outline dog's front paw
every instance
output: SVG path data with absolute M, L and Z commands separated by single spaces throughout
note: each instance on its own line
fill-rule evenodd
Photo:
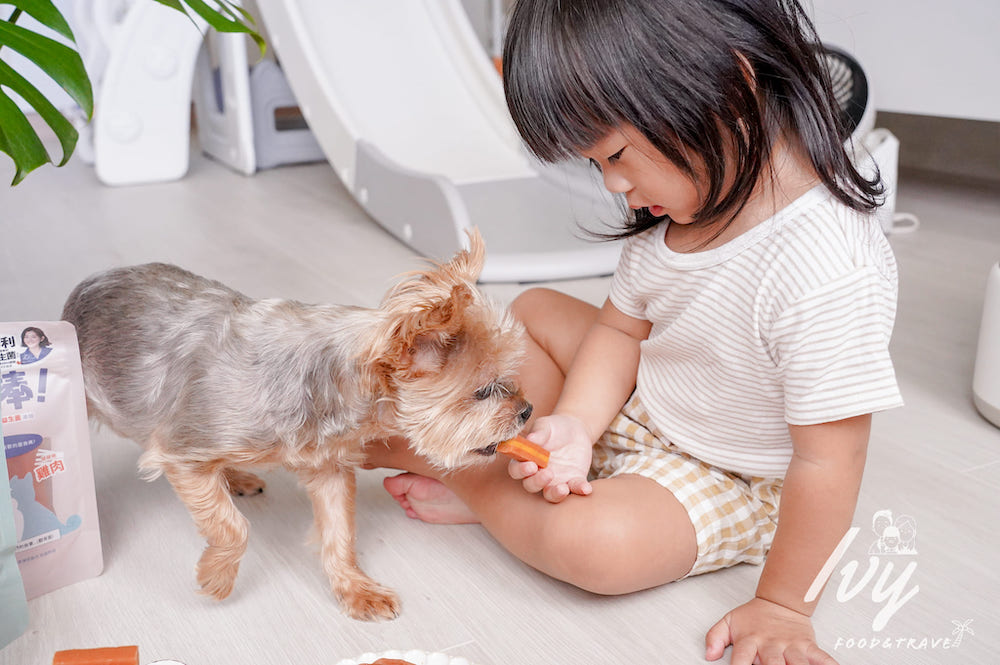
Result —
M 400 604 L 398 596 L 391 590 L 369 579 L 355 580 L 344 588 L 338 595 L 345 613 L 352 618 L 365 621 L 387 620 L 396 618 L 399 614 Z
M 218 600 L 222 600 L 229 596 L 234 586 L 239 566 L 239 558 L 234 558 L 231 550 L 209 546 L 204 551 L 196 569 L 198 583 L 201 593 L 212 597 Z

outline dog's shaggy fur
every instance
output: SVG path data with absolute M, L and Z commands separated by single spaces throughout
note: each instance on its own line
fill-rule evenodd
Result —
M 392 436 L 406 437 L 413 449 L 441 467 L 453 468 L 488 458 L 498 443 L 518 433 L 532 412 L 515 379 L 523 352 L 522 329 L 506 310 L 490 302 L 474 287 L 484 260 L 483 240 L 473 232 L 469 250 L 460 252 L 448 264 L 410 275 L 387 294 L 379 308 L 309 305 L 287 300 L 254 300 L 222 285 L 170 265 L 152 264 L 111 270 L 83 281 L 69 296 L 62 317 L 76 326 L 81 348 L 89 415 L 146 448 L 139 465 L 149 478 L 164 474 L 192 515 L 207 544 L 196 569 L 202 591 L 221 600 L 231 593 L 248 537 L 248 524 L 229 495 L 260 492 L 265 484 L 245 467 L 281 465 L 297 474 L 311 497 L 325 571 L 347 614 L 362 619 L 391 618 L 399 612 L 397 595 L 370 579 L 357 565 L 355 553 L 355 468 L 364 461 L 364 444 Z

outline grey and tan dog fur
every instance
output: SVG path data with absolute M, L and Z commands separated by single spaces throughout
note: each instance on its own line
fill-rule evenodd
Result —
M 482 239 L 470 233 L 470 247 L 445 264 L 409 275 L 388 292 L 379 308 L 305 304 L 288 300 L 257 300 L 171 265 L 153 264 L 115 269 L 89 278 L 76 287 L 64 307 L 63 318 L 77 326 L 90 417 L 146 448 L 138 464 L 149 479 L 164 474 L 191 514 L 207 544 L 196 569 L 201 591 L 221 600 L 230 594 L 247 544 L 248 524 L 230 495 L 261 491 L 265 483 L 245 469 L 280 465 L 296 473 L 311 498 L 324 569 L 347 615 L 364 619 L 392 618 L 400 606 L 396 594 L 372 580 L 358 567 L 355 552 L 355 468 L 364 462 L 364 444 L 394 436 L 404 436 L 415 450 L 440 467 L 455 468 L 489 458 L 499 442 L 519 433 L 532 410 L 515 379 L 523 353 L 522 328 L 505 309 L 488 300 L 475 286 L 485 258 Z

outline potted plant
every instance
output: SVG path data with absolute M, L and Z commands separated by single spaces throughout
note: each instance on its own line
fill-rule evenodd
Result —
M 51 0 L 0 0 L 0 5 L 12 5 L 14 10 L 5 18 L 0 18 L 0 49 L 9 48 L 31 61 L 58 84 L 84 112 L 89 121 L 93 113 L 93 90 L 81 57 L 75 48 L 75 39 L 69 24 Z M 31 171 L 52 160 L 26 114 L 6 92 L 4 87 L 14 91 L 29 105 L 54 132 L 60 143 L 62 156 L 57 166 L 63 166 L 73 154 L 78 138 L 78 132 L 53 104 L 13 67 L 0 58 L 0 152 L 6 153 L 14 162 L 16 170 L 12 185 L 18 184 Z M 136 0 L 144 2 L 154 1 L 181 12 L 198 14 L 212 28 L 225 32 L 241 32 L 249 34 L 264 52 L 264 41 L 254 28 L 255 24 L 251 16 L 231 0 Z M 74 46 L 69 46 L 17 24 L 25 14 L 68 40 Z

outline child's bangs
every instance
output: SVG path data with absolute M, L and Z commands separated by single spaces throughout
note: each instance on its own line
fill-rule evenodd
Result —
M 543 161 L 554 162 L 576 156 L 599 141 L 613 128 L 622 123 L 615 106 L 601 91 L 605 89 L 593 77 L 593 63 L 587 62 L 583 53 L 567 48 L 574 40 L 563 33 L 567 26 L 536 26 L 526 31 L 514 31 L 507 33 L 521 35 L 518 39 L 506 41 L 504 53 L 504 86 L 508 107 L 518 131 L 533 154 Z

